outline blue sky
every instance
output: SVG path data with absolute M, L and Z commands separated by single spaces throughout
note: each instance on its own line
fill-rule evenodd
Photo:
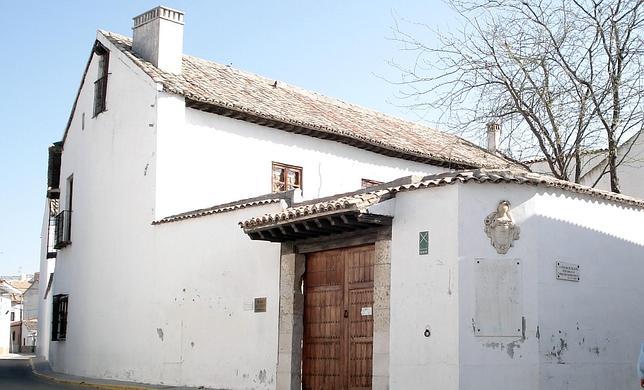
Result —
M 442 1 L 365 1 L 180 1 L 168 0 L 162 4 L 186 12 L 184 43 L 185 53 L 216 61 L 391 114 L 414 119 L 414 115 L 396 105 L 396 86 L 382 79 L 395 79 L 398 73 L 385 62 L 391 59 L 403 60 L 405 54 L 389 39 L 395 16 L 421 22 L 433 27 L 446 28 L 454 18 Z M 21 0 L 3 3 L 3 20 L 0 24 L 0 83 L 2 90 L 0 105 L 0 148 L 0 181 L 3 185 L 0 196 L 0 275 L 38 271 L 40 231 L 45 198 L 47 146 L 61 138 L 97 29 L 104 29 L 130 36 L 132 17 L 159 4 L 155 1 L 114 0 L 109 2 Z

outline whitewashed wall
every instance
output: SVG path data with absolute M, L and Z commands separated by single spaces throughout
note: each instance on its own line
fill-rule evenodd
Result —
M 8 296 L 0 295 L 0 356 L 8 353 L 10 344 L 10 317 L 11 301 Z
M 47 233 L 49 209 L 48 211 L 48 204 L 45 209 L 45 217 L 43 223 L 43 232 L 41 236 L 41 247 L 40 276 L 41 280 L 38 287 L 38 335 L 36 343 L 36 354 L 38 358 L 47 360 L 49 356 L 49 348 L 51 337 L 52 307 L 52 296 L 53 292 L 51 291 L 45 296 L 49 282 L 50 275 L 54 273 L 56 260 L 55 258 L 47 258 Z
M 539 259 L 537 255 L 540 235 L 550 227 L 546 223 L 538 227 L 532 217 L 537 210 L 535 204 L 535 188 L 511 184 L 469 184 L 460 186 L 458 220 L 460 279 L 461 292 L 459 303 L 460 323 L 459 334 L 460 366 L 460 388 L 494 389 L 505 388 L 520 390 L 551 389 L 547 387 L 539 387 L 539 345 L 535 335 L 538 319 L 538 289 Z M 475 327 L 482 327 L 475 320 L 475 263 L 478 258 L 490 261 L 513 260 L 520 262 L 521 286 L 520 294 L 516 297 L 522 308 L 515 321 L 521 334 L 510 337 L 483 337 L 475 335 Z M 520 237 L 506 255 L 497 253 L 484 231 L 484 219 L 495 210 L 501 200 L 508 200 L 511 205 L 511 215 L 520 228 Z M 521 316 L 526 319 L 523 326 Z
M 49 342 L 51 338 L 51 293 L 44 299 L 50 275 L 54 271 L 55 265 L 55 259 L 47 259 L 48 248 L 49 220 L 49 201 L 47 198 L 44 206 L 43 219 L 41 229 L 41 237 L 40 264 L 39 269 L 41 281 L 38 288 L 38 311 L 37 315 L 38 319 L 38 338 L 36 344 L 36 354 L 39 359 L 47 359 L 49 354 Z
M 644 313 L 641 309 L 641 298 L 644 294 L 644 235 L 639 228 L 644 222 L 644 211 L 567 192 L 510 184 L 467 184 L 404 193 L 397 195 L 392 238 L 390 388 L 491 389 L 619 389 L 636 388 L 636 373 L 634 367 L 644 335 Z M 519 328 L 514 336 L 503 337 L 477 337 L 475 283 L 477 259 L 520 262 L 520 289 L 514 299 L 519 301 L 520 311 L 515 320 Z M 496 253 L 484 232 L 484 218 L 495 210 L 500 200 L 509 200 L 512 205 L 512 216 L 521 229 L 520 238 L 506 255 Z M 563 261 L 581 265 L 581 282 L 555 280 L 555 261 Z M 429 255 L 418 255 L 418 232 L 427 230 L 430 235 Z M 423 337 L 424 328 L 430 328 L 431 337 Z
M 39 283 L 37 280 L 34 285 L 33 285 L 23 293 L 23 320 L 28 320 L 37 319 L 38 309 L 38 293 Z
M 96 377 L 106 376 L 128 379 L 124 373 L 114 370 L 113 366 L 125 356 L 130 356 L 143 348 L 132 333 L 122 331 L 131 324 L 148 319 L 132 312 L 140 309 L 138 301 L 141 295 L 151 293 L 151 286 L 156 286 L 139 267 L 154 269 L 160 266 L 154 260 L 149 249 L 153 216 L 155 147 L 156 85 L 103 37 L 98 33 L 98 39 L 110 50 L 109 77 L 107 91 L 106 111 L 93 118 L 94 83 L 98 73 L 96 56 L 92 59 L 65 142 L 61 168 L 61 210 L 65 209 L 68 194 L 67 179 L 73 173 L 74 185 L 71 245 L 58 251 L 53 289 L 50 294 L 69 294 L 69 307 L 67 340 L 50 342 L 49 359 L 54 370 L 72 374 Z M 96 348 L 108 343 L 106 348 Z M 113 326 L 117 319 L 120 325 Z
M 644 337 L 644 311 L 640 310 L 644 287 L 641 277 L 644 273 L 644 235 L 638 227 L 644 223 L 644 211 L 559 191 L 550 191 L 514 185 L 464 185 L 459 192 L 459 252 L 461 293 L 460 306 L 460 334 L 461 388 L 497 389 L 501 388 L 524 389 L 619 389 L 636 388 L 636 378 L 633 366 L 637 358 L 639 344 Z M 518 259 L 522 264 L 522 302 L 525 324 L 522 337 L 476 337 L 469 323 L 473 318 L 474 300 L 472 285 L 476 257 L 503 259 Z M 512 216 L 521 228 L 521 237 L 507 255 L 499 255 L 493 249 L 483 231 L 483 220 L 503 198 L 512 203 Z M 555 264 L 558 260 L 581 265 L 581 279 L 580 283 L 555 280 Z
M 618 176 L 620 184 L 620 190 L 624 194 L 644 199 L 644 134 L 639 134 L 629 140 L 618 149 L 618 161 L 622 161 L 618 168 Z M 607 173 L 601 179 L 599 177 L 606 167 L 606 161 L 597 161 L 597 166 L 585 175 L 581 183 L 590 186 L 595 185 L 596 188 L 610 191 L 610 179 Z
M 442 172 L 447 169 L 385 156 L 359 149 L 336 142 L 291 133 L 184 107 L 183 99 L 176 96 L 161 94 L 159 109 L 164 108 L 166 121 L 159 126 L 158 151 L 158 187 L 156 209 L 157 218 L 184 211 L 237 200 L 271 192 L 271 165 L 273 161 L 303 167 L 303 199 L 311 199 L 359 189 L 363 178 L 381 181 L 388 181 L 410 175 L 423 175 Z
M 76 375 L 163 384 L 234 388 L 273 388 L 277 346 L 277 300 L 279 247 L 262 242 L 250 242 L 236 224 L 241 219 L 281 208 L 279 203 L 172 224 L 154 226 L 156 139 L 156 128 L 167 114 L 164 103 L 175 98 L 160 93 L 158 101 L 156 86 L 106 41 L 99 37 L 111 51 L 107 111 L 92 119 L 93 79 L 97 71 L 95 61 L 91 64 L 64 149 L 61 172 L 61 209 L 67 197 L 66 178 L 74 174 L 72 244 L 58 252 L 53 294 L 69 294 L 67 340 L 50 343 L 50 360 L 54 370 Z M 256 314 L 245 310 L 244 304 L 254 297 L 268 297 L 268 311 Z M 86 124 L 82 130 L 82 113 Z
M 53 294 L 69 294 L 67 340 L 49 343 L 48 355 L 54 370 L 75 375 L 154 383 L 230 388 L 274 388 L 277 347 L 279 245 L 250 241 L 236 225 L 239 220 L 281 208 L 275 204 L 171 224 L 151 225 L 152 221 L 166 215 L 268 193 L 271 189 L 271 160 L 304 167 L 304 197 L 309 198 L 358 189 L 362 178 L 386 181 L 410 174 L 425 174 L 445 170 L 355 149 L 341 144 L 288 133 L 185 108 L 184 98 L 160 92 L 158 86 L 99 34 L 98 38 L 110 51 L 107 111 L 92 119 L 94 83 L 98 69 L 95 58 L 90 64 L 64 147 L 61 170 L 61 210 L 66 206 L 68 177 L 73 175 L 74 185 L 71 245 L 58 251 Z M 268 297 L 267 313 L 248 312 L 249 302 L 256 297 Z M 51 307 L 41 310 L 41 316 L 51 316 Z M 44 264 L 43 277 L 52 264 Z
M 458 251 L 458 186 L 450 186 L 428 191 L 418 191 L 397 194 L 392 230 L 391 260 L 390 343 L 390 388 L 395 389 L 437 389 L 452 390 L 459 389 L 459 358 L 458 341 L 459 319 L 458 304 L 459 296 L 458 263 L 457 259 Z M 428 255 L 419 255 L 419 235 L 420 231 L 429 231 L 430 247 Z M 430 337 L 425 337 L 425 331 L 429 327 Z

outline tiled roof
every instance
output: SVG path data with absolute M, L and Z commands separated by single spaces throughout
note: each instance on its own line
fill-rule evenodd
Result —
M 592 149 L 582 150 L 580 153 L 581 156 L 583 156 L 599 154 L 607 153 L 608 149 L 609 148 L 595 148 L 597 149 Z M 534 157 L 536 158 L 527 159 L 522 161 L 522 164 L 529 165 L 546 161 L 546 157 Z
M 15 288 L 23 292 L 25 291 L 31 286 L 32 282 L 27 280 L 6 280 L 7 284 L 8 283 Z
M 32 332 L 36 332 L 38 328 L 38 323 L 37 319 L 31 319 L 33 320 L 28 320 L 22 321 L 22 323 L 28 331 Z
M 131 38 L 110 32 L 100 31 L 104 36 L 124 53 L 156 82 L 162 84 L 164 91 L 183 96 L 197 108 L 216 107 L 214 112 L 279 128 L 322 138 L 328 138 L 382 154 L 457 168 L 493 167 L 497 168 L 512 167 L 522 169 L 519 165 L 489 152 L 482 148 L 459 137 L 411 122 L 402 120 L 354 105 L 226 66 L 191 56 L 183 56 L 182 75 L 176 75 L 162 71 L 133 53 L 131 49 Z
M 284 192 L 265 195 L 259 197 L 241 200 L 235 202 L 223 204 L 202 209 L 195 210 L 173 215 L 152 222 L 153 225 L 161 224 L 195 218 L 237 210 L 249 207 L 264 205 L 273 203 L 277 203 L 284 200 L 290 203 L 293 195 L 292 191 Z
M 288 208 L 281 212 L 272 214 L 266 214 L 262 216 L 253 218 L 240 223 L 240 227 L 249 228 L 277 223 L 311 215 L 316 215 L 338 211 L 355 210 L 362 210 L 372 205 L 392 197 L 390 189 L 379 190 L 344 196 L 338 198 L 311 204 L 307 204 Z
M 553 178 L 549 176 L 522 171 L 478 169 L 480 170 L 473 170 L 450 172 L 427 176 L 418 180 L 412 180 L 410 184 L 395 185 L 373 191 L 365 190 L 357 191 L 353 194 L 344 194 L 334 199 L 328 199 L 315 203 L 310 202 L 302 205 L 296 205 L 281 212 L 252 218 L 239 223 L 241 228 L 250 229 L 288 221 L 307 216 L 312 216 L 329 212 L 337 212 L 349 210 L 363 210 L 372 205 L 391 198 L 397 193 L 425 188 L 436 187 L 458 183 L 512 183 L 563 189 L 574 193 L 583 194 L 640 208 L 644 208 L 644 200 L 597 189 Z M 383 186 L 387 186 L 386 182 Z

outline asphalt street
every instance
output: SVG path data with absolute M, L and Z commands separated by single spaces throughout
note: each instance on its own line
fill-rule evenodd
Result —
M 87 389 L 83 387 L 60 384 L 39 377 L 33 374 L 28 357 L 13 357 L 11 358 L 0 358 L 0 389 L 5 390 L 20 390 L 24 389 L 28 390 L 55 389 Z

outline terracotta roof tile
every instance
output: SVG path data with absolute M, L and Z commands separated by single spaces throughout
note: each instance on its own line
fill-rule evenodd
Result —
M 232 211 L 249 207 L 262 205 L 281 202 L 281 198 L 275 198 L 273 199 L 265 199 L 227 205 L 221 206 L 215 206 L 208 208 L 200 209 L 169 216 L 152 222 L 153 225 L 161 224 L 195 218 Z
M 312 216 L 330 211 L 344 211 L 353 209 L 364 211 L 369 206 L 391 198 L 397 193 L 458 183 L 511 183 L 556 188 L 580 194 L 585 194 L 595 197 L 639 208 L 644 208 L 644 200 L 593 188 L 557 179 L 544 175 L 522 171 L 481 169 L 477 170 L 457 171 L 427 176 L 421 179 L 412 181 L 411 183 L 386 187 L 387 183 L 383 184 L 386 188 L 372 191 L 366 190 L 360 190 L 353 194 L 343 194 L 335 199 L 326 199 L 317 203 L 308 203 L 304 205 L 296 205 L 281 212 L 261 216 L 248 219 L 239 223 L 241 228 L 250 229 L 276 224 L 305 216 Z
M 361 107 L 249 73 L 224 65 L 194 57 L 184 55 L 182 74 L 176 75 L 162 71 L 133 53 L 131 49 L 131 38 L 105 31 L 100 32 L 114 44 L 154 80 L 162 85 L 166 92 L 182 95 L 190 100 L 293 126 L 301 127 L 329 135 L 356 141 L 356 146 L 380 152 L 400 153 L 402 158 L 427 160 L 453 166 L 468 168 L 485 167 L 523 169 L 518 164 L 491 153 L 480 147 L 459 137 L 411 122 L 392 117 Z

